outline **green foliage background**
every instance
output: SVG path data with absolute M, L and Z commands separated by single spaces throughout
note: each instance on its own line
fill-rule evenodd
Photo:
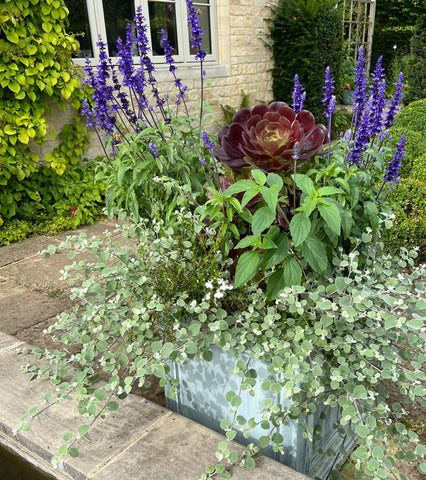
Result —
M 419 247 L 419 262 L 424 261 L 426 256 L 426 128 L 426 98 L 411 103 L 407 106 L 397 115 L 395 123 L 390 132 L 394 139 L 392 142 L 395 146 L 402 133 L 406 135 L 406 153 L 400 173 L 401 179 L 391 197 L 397 206 L 393 230 L 387 234 L 386 243 L 389 248 L 397 250 L 401 245 L 407 248 Z
M 51 196 L 61 190 L 65 177 L 71 181 L 72 175 L 85 176 L 78 164 L 87 147 L 87 130 L 78 120 L 66 126 L 59 136 L 47 122 L 46 115 L 56 106 L 64 111 L 67 101 L 78 111 L 83 93 L 71 58 L 79 50 L 79 44 L 66 30 L 68 22 L 68 10 L 62 0 L 5 0 L 0 5 L 0 182 L 2 192 L 0 199 L 0 226 L 6 221 L 24 220 L 28 211 L 43 210 L 45 214 L 51 212 L 55 202 L 50 203 Z M 48 136 L 62 140 L 60 146 L 41 160 L 34 152 L 32 145 L 44 145 Z M 79 196 L 83 197 L 83 183 L 73 185 L 74 191 L 80 191 Z M 47 171 L 50 181 L 45 183 L 38 181 Z M 72 199 L 68 197 L 68 212 L 74 205 Z M 96 200 L 99 192 L 95 192 L 89 203 Z M 55 211 L 60 215 L 63 206 Z M 44 160 L 46 166 L 41 166 L 40 161 Z M 80 217 L 89 216 L 88 211 Z
M 414 26 L 419 16 L 426 14 L 426 2 L 419 0 L 376 0 L 376 11 L 375 24 L 372 53 L 372 65 L 374 65 L 379 56 L 383 55 L 383 64 L 388 74 L 390 74 L 392 69 L 392 64 L 395 60 L 399 60 L 410 52 L 410 40 L 413 34 Z M 393 49 L 395 44 L 398 49 Z
M 324 71 L 329 66 L 336 85 L 340 84 L 339 77 L 343 53 L 342 44 L 343 40 L 342 29 L 342 13 L 333 0 L 280 0 L 276 6 L 272 7 L 273 19 L 269 22 L 270 34 L 270 44 L 274 58 L 273 79 L 273 99 L 292 103 L 291 95 L 294 88 L 294 75 L 298 74 L 301 83 L 306 90 L 306 97 L 305 108 L 311 111 L 318 120 L 324 109 L 321 99 L 323 95 Z

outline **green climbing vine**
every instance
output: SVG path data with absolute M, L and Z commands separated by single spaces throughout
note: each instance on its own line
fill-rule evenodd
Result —
M 58 138 L 54 128 L 47 123 L 46 115 L 56 106 L 65 111 L 67 101 L 78 111 L 82 97 L 77 70 L 71 60 L 80 47 L 76 39 L 66 31 L 68 20 L 68 11 L 63 0 L 4 0 L 0 5 L 0 182 L 2 192 L 0 199 L 0 224 L 17 216 L 24 203 L 33 202 L 42 202 L 42 193 L 37 190 L 38 181 L 31 181 L 39 172 L 40 168 L 49 168 L 56 177 L 60 177 L 69 169 L 74 169 L 87 147 L 87 129 L 77 120 L 66 126 L 59 136 L 63 143 L 43 158 L 39 158 L 34 147 L 45 143 L 48 135 L 53 139 Z

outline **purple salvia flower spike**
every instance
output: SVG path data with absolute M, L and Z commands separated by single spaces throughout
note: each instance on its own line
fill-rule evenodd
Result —
M 305 90 L 301 84 L 300 84 L 298 75 L 296 74 L 294 78 L 294 89 L 292 94 L 293 102 L 292 106 L 295 112 L 298 113 L 302 110 L 304 105 L 304 101 L 306 97 L 306 93 Z
M 187 21 L 190 28 L 190 38 L 192 42 L 191 47 L 197 50 L 195 57 L 195 60 L 200 60 L 201 78 L 200 113 L 199 118 L 200 126 L 201 126 L 203 114 L 203 105 L 204 81 L 206 74 L 205 70 L 203 68 L 203 62 L 207 53 L 202 49 L 202 39 L 203 31 L 200 26 L 197 9 L 193 5 L 193 0 L 186 0 L 188 11 L 188 19 Z
M 353 113 L 354 119 L 354 131 L 355 131 L 360 121 L 361 115 L 364 109 L 367 102 L 367 98 L 366 91 L 367 85 L 365 65 L 365 60 L 364 53 L 362 45 L 359 49 L 357 64 L 354 70 L 354 81 L 355 85 L 354 92 L 354 109 Z
M 158 149 L 156 145 L 150 142 L 148 145 L 149 149 L 153 155 L 157 158 L 161 157 L 160 156 Z
M 323 88 L 324 92 L 324 96 L 322 101 L 325 105 L 326 109 L 323 114 L 330 118 L 335 111 L 335 100 L 334 105 L 332 100 L 334 88 L 334 81 L 330 73 L 330 69 L 328 66 L 325 71 L 325 84 Z
M 202 39 L 203 31 L 200 25 L 197 8 L 193 6 L 193 0 L 186 0 L 187 5 L 188 9 L 188 25 L 190 28 L 190 38 L 192 42 L 191 47 L 197 50 L 195 58 L 197 60 L 204 61 L 206 54 L 206 52 L 201 48 L 202 44 Z
M 203 141 L 205 145 L 208 150 L 212 151 L 213 147 L 214 147 L 214 143 L 210 140 L 209 136 L 207 135 L 205 131 L 201 131 L 201 136 Z
M 402 161 L 405 156 L 405 152 L 404 148 L 405 144 L 405 135 L 401 135 L 400 140 L 395 148 L 395 152 L 394 157 L 388 164 L 389 165 L 386 169 L 384 178 L 385 182 L 389 182 L 398 183 L 399 179 L 398 175 L 399 171 L 402 166 Z
M 383 119 L 383 114 L 386 104 L 386 83 L 383 78 L 377 85 L 373 85 L 371 92 L 371 97 L 373 100 L 370 115 L 369 128 L 369 132 L 373 142 L 376 135 L 377 135 L 382 131 Z
M 362 113 L 360 121 L 359 126 L 354 133 L 354 142 L 352 148 L 349 152 L 347 164 L 351 165 L 355 164 L 361 167 L 362 163 L 362 153 L 364 153 L 367 148 L 367 144 L 370 138 L 369 125 L 370 118 L 370 114 L 372 106 L 373 99 L 370 97 Z
M 333 94 L 334 88 L 334 81 L 330 73 L 330 69 L 328 65 L 325 71 L 325 84 L 323 88 L 324 92 L 324 96 L 322 101 L 327 109 L 323 113 L 328 119 L 329 143 L 328 158 L 328 162 L 330 162 L 331 150 L 331 122 L 333 113 L 335 113 L 336 98 Z
M 388 112 L 383 126 L 387 129 L 392 126 L 397 112 L 398 112 L 398 106 L 402 98 L 402 90 L 404 85 L 403 80 L 403 74 L 404 73 L 400 72 L 397 82 L 395 83 L 396 89 L 392 96 Z

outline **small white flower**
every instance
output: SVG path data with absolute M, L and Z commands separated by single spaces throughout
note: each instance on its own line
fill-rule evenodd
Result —
M 224 295 L 219 289 L 214 295 L 214 297 L 218 299 L 223 297 Z
M 213 285 L 211 281 L 209 281 L 205 283 L 205 287 L 210 290 L 213 289 Z

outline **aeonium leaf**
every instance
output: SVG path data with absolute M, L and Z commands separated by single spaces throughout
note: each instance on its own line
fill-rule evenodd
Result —
M 234 287 L 238 287 L 245 284 L 249 281 L 255 276 L 259 269 L 259 253 L 256 251 L 248 251 L 243 253 L 239 259 L 237 264 L 234 283 Z

